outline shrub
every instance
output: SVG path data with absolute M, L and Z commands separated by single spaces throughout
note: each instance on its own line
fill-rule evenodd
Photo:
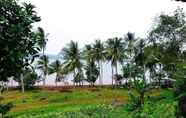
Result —
M 13 106 L 13 104 L 12 103 L 9 103 L 5 104 L 1 104 L 0 107 L 0 113 L 2 116 L 2 118 L 4 118 L 5 115 L 10 111 Z
M 134 95 L 131 93 L 129 93 L 129 98 L 130 98 L 128 103 L 127 103 L 126 107 L 128 111 L 133 111 L 141 107 L 141 102 L 139 97 Z

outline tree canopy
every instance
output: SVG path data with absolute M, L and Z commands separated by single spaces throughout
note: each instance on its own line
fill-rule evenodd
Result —
M 24 3 L 20 4 L 17 0 L 1 0 L 0 3 L 0 55 L 0 80 L 2 81 L 6 81 L 8 77 L 14 76 L 17 73 L 21 72 L 22 68 L 28 65 L 30 60 L 32 60 L 36 54 L 40 51 L 40 47 L 38 44 L 38 37 L 37 33 L 33 30 L 33 23 L 38 22 L 41 20 L 38 16 L 36 11 L 34 10 L 35 6 L 29 3 L 30 4 Z

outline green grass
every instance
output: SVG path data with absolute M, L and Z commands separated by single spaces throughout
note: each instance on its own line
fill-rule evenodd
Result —
M 163 90 L 161 89 L 149 91 L 146 95 L 151 97 L 149 98 L 146 97 L 146 101 L 143 109 L 139 109 L 135 111 L 130 111 L 126 110 L 126 105 L 129 99 L 128 91 L 124 89 L 115 89 L 103 88 L 101 89 L 95 89 L 91 90 L 79 89 L 74 90 L 65 92 L 61 91 L 56 91 L 38 90 L 28 91 L 23 94 L 18 91 L 13 91 L 7 92 L 3 95 L 5 99 L 2 101 L 6 103 L 9 102 L 13 102 L 15 106 L 9 113 L 8 116 L 12 117 L 21 118 L 116 118 L 114 117 L 121 118 L 161 118 L 174 118 L 175 108 L 177 103 L 174 99 L 171 90 Z

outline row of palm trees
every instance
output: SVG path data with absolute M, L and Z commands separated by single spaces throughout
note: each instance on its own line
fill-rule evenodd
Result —
M 44 47 L 43 50 L 43 54 L 40 58 L 38 62 L 38 69 L 42 70 L 44 76 L 43 81 L 43 85 L 45 85 L 45 81 L 47 74 L 51 74 L 55 73 L 57 74 L 56 78 L 56 82 L 61 80 L 60 79 L 60 78 L 64 78 L 66 74 L 73 74 L 74 81 L 74 85 L 77 83 L 81 84 L 83 82 L 84 76 L 83 70 L 87 71 L 86 70 L 88 64 L 89 66 L 89 72 L 91 69 L 95 73 L 97 66 L 99 80 L 99 84 L 103 86 L 103 63 L 108 62 L 112 63 L 111 64 L 112 74 L 112 86 L 114 83 L 114 74 L 118 76 L 118 64 L 123 65 L 125 62 L 133 59 L 134 53 L 135 44 L 137 40 L 134 36 L 134 34 L 129 32 L 123 37 L 118 38 L 118 37 L 113 38 L 109 38 L 106 42 L 101 42 L 101 40 L 97 40 L 92 44 L 85 45 L 84 49 L 80 49 L 77 42 L 71 41 L 67 46 L 62 49 L 60 55 L 62 55 L 62 61 L 57 60 L 50 64 L 49 65 L 49 61 L 48 56 L 44 55 Z

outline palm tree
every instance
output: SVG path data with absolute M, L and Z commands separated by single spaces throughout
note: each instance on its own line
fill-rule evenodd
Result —
M 124 46 L 125 48 L 125 43 L 124 43 L 122 38 L 119 38 L 115 37 L 117 38 L 108 39 L 106 43 L 106 56 L 107 60 L 111 61 L 112 75 L 112 86 L 113 84 L 113 67 L 115 67 L 115 72 L 117 76 L 118 74 L 118 62 L 121 63 L 122 63 L 125 57 L 125 50 Z
M 85 48 L 83 52 L 83 59 L 86 60 L 87 63 L 93 61 L 93 55 L 94 57 L 93 53 L 93 49 L 91 45 L 85 45 Z
M 49 73 L 49 74 L 53 74 L 56 73 L 56 76 L 55 81 L 57 87 L 57 82 L 62 81 L 60 80 L 64 78 L 64 73 L 62 73 L 62 65 L 60 61 L 58 60 L 57 60 L 55 61 L 49 65 L 49 71 L 48 69 Z
M 125 37 L 125 41 L 127 42 L 126 50 L 127 56 L 128 62 L 127 60 L 127 65 L 125 66 L 123 66 L 123 73 L 127 80 L 128 78 L 131 79 L 132 75 L 132 70 L 131 69 L 133 68 L 131 68 L 133 64 L 134 59 L 133 61 L 134 54 L 135 44 L 137 40 L 136 41 L 134 33 L 128 32 Z M 125 71 L 127 72 L 124 72 Z
M 134 33 L 128 32 L 126 35 L 125 39 L 127 43 L 127 48 L 126 46 L 127 50 L 126 48 L 127 52 L 127 55 L 130 61 L 131 62 L 134 55 L 134 47 L 137 40 L 135 38 Z
M 90 83 L 92 87 L 93 85 L 94 87 L 94 84 L 96 81 L 99 75 L 99 69 L 95 63 L 94 61 L 90 61 L 90 63 L 89 61 L 85 67 L 86 81 Z
M 49 64 L 49 60 L 48 56 L 44 55 L 45 56 L 41 56 L 38 61 L 37 64 L 38 64 L 37 68 L 43 72 L 43 77 L 44 75 L 43 80 L 43 85 L 44 87 L 46 83 L 45 82 L 48 72 Z
M 46 46 L 46 44 L 48 40 L 47 38 L 49 34 L 47 33 L 46 35 L 45 32 L 43 29 L 44 28 L 39 27 L 38 30 L 39 39 L 38 43 L 39 45 L 42 49 L 42 54 L 44 57 L 44 53 Z
M 145 48 L 146 44 L 145 40 L 142 39 L 141 38 L 135 47 L 135 55 L 134 59 L 136 64 L 142 68 L 143 72 L 143 78 L 145 81 L 146 77 L 145 75 L 146 71 L 146 64 L 147 58 L 146 60 L 147 56 L 145 54 Z
M 67 73 L 69 73 L 73 72 L 74 81 L 72 82 L 74 82 L 74 86 L 75 86 L 75 82 L 76 76 L 78 72 L 82 67 L 81 58 L 81 53 L 79 49 L 78 44 L 77 42 L 72 41 L 66 46 L 68 47 L 63 48 L 61 52 L 63 56 L 64 63 L 63 63 L 65 70 L 66 68 Z
M 102 85 L 103 84 L 102 80 L 103 82 L 102 78 L 103 80 L 103 66 L 102 68 L 103 64 L 102 65 L 104 58 L 104 48 L 103 44 L 100 40 L 96 40 L 95 43 L 94 45 L 93 43 L 93 49 L 92 54 L 94 59 L 97 63 L 98 64 L 100 73 L 99 78 L 99 84 Z

